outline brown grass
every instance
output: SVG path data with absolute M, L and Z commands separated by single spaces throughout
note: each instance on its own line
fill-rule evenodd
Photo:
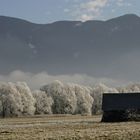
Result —
M 113 123 L 100 123 L 100 116 L 82 116 L 78 115 L 74 116 L 70 115 L 54 115 L 50 116 L 38 116 L 34 117 L 18 118 L 14 118 L 0 119 L 0 140 L 31 140 L 33 139 L 42 140 L 93 140 L 140 140 L 140 124 L 139 122 L 135 122 Z

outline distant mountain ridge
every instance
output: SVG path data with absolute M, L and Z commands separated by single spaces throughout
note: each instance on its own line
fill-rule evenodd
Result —
M 88 21 L 84 22 L 76 21 L 60 21 L 49 24 L 35 24 L 28 21 L 10 17 L 0 16 L 0 73 L 5 73 L 10 72 L 14 70 L 21 70 L 25 71 L 34 72 L 46 71 L 52 74 L 67 74 L 82 73 L 90 75 L 97 77 L 109 77 L 118 78 L 122 77 L 131 79 L 132 78 L 137 79 L 140 69 L 140 61 L 139 63 L 140 55 L 140 18 L 136 15 L 132 14 L 128 14 L 122 16 L 105 21 Z

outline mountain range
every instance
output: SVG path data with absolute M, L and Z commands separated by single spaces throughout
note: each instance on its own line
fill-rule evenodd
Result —
M 3 16 L 0 16 L 0 74 L 6 74 L 15 70 L 19 70 L 36 73 L 37 72 L 46 71 L 50 74 L 54 75 L 63 74 L 86 74 L 90 76 L 99 77 L 119 78 L 131 80 L 139 80 L 140 78 L 140 17 L 136 15 L 132 14 L 128 14 L 105 21 L 101 21 L 93 20 L 84 22 L 78 21 L 58 21 L 53 23 L 47 24 L 37 24 L 21 19 Z

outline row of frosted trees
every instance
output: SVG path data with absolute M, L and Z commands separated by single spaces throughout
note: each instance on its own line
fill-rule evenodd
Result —
M 11 83 L 4 83 L 0 84 L 0 116 L 3 117 L 23 116 L 27 115 L 42 114 L 80 114 L 85 115 L 98 114 L 102 112 L 101 110 L 102 100 L 102 94 L 105 93 L 119 93 L 132 92 L 136 92 L 140 91 L 140 85 L 138 84 L 130 85 L 126 87 L 122 88 L 110 88 L 102 84 L 97 85 L 92 88 L 90 87 L 81 86 L 76 84 L 63 84 L 63 83 L 59 81 L 55 81 L 52 83 L 44 86 L 39 89 L 41 90 L 31 91 L 30 89 L 27 85 L 27 84 L 23 82 Z

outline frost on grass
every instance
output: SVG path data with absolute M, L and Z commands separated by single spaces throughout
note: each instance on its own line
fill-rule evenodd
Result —
M 76 113 L 85 114 L 91 114 L 91 109 L 93 101 L 93 99 L 90 95 L 89 90 L 85 87 L 79 85 L 73 84 L 63 84 L 62 82 L 58 81 L 54 81 L 53 83 L 46 85 L 41 88 L 41 90 L 46 92 L 47 93 L 53 98 L 54 102 L 52 108 L 53 113 L 56 114 L 78 114 Z
M 26 83 L 20 82 L 16 83 L 12 83 L 8 82 L 10 83 L 4 83 L 0 84 L 0 116 L 5 117 L 19 116 L 24 115 L 33 115 L 35 110 L 35 109 L 34 105 L 35 101 L 29 88 Z

